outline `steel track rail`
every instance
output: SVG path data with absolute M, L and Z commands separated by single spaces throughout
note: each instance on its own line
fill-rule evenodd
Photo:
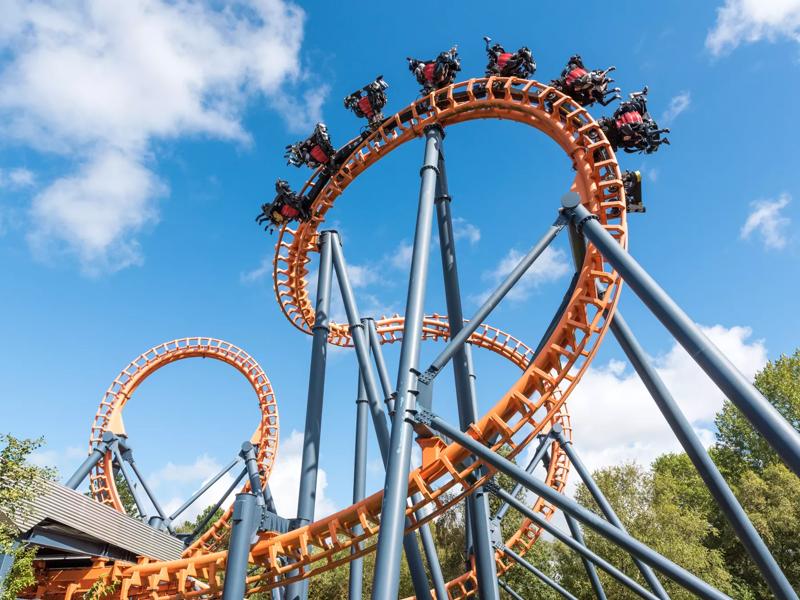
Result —
M 307 269 L 319 227 L 336 199 L 358 175 L 396 147 L 419 136 L 427 125 L 438 123 L 445 127 L 476 119 L 509 119 L 537 128 L 553 139 L 568 155 L 577 174 L 573 186 L 584 205 L 623 246 L 627 246 L 626 212 L 620 173 L 613 151 L 596 122 L 582 107 L 549 86 L 533 81 L 510 78 L 470 79 L 426 96 L 387 120 L 349 156 L 336 173 L 326 179 L 316 171 L 303 190 L 320 185 L 310 221 L 293 230 L 286 227 L 280 232 L 275 259 L 275 292 L 284 315 L 299 329 L 309 334 L 315 317 L 308 298 Z M 564 403 L 593 358 L 616 307 L 622 281 L 592 245 L 588 247 L 574 290 L 556 327 L 535 358 L 512 337 L 484 325 L 469 341 L 475 345 L 494 349 L 525 370 L 522 376 L 501 397 L 494 407 L 471 428 L 479 440 L 497 449 L 507 446 L 513 459 L 555 421 L 567 419 Z M 263 534 L 250 551 L 256 570 L 248 579 L 248 593 L 262 591 L 328 570 L 374 550 L 380 519 L 381 491 L 350 507 L 286 534 Z M 186 598 L 219 596 L 226 555 L 224 551 L 198 554 L 167 563 L 99 565 L 87 571 L 49 573 L 39 588 L 45 597 L 71 597 L 101 578 L 120 580 L 118 598 Z M 482 478 L 477 469 L 486 466 L 480 461 L 465 466 L 468 455 L 461 447 L 438 440 L 436 447 L 424 454 L 423 466 L 409 475 L 409 495 L 419 492 L 423 500 L 408 509 L 412 530 L 453 507 L 493 473 L 490 467 Z M 541 532 L 528 520 L 505 544 L 520 555 L 530 548 Z M 399 340 L 403 318 L 396 316 L 375 321 L 383 344 Z M 547 484 L 559 491 L 565 486 L 568 461 L 560 454 L 547 473 Z M 474 573 L 469 572 L 447 585 L 451 599 L 474 594 Z M 427 316 L 423 336 L 443 337 L 445 317 Z M 332 324 L 329 342 L 339 345 L 351 345 L 345 324 Z M 555 509 L 539 498 L 534 509 L 549 519 Z M 414 513 L 425 507 L 432 509 L 424 520 L 415 520 Z M 294 559 L 290 567 L 280 563 L 282 555 Z M 358 555 L 349 553 L 355 541 L 361 543 Z M 498 557 L 502 571 L 512 566 Z M 289 571 L 299 568 L 300 575 L 289 577 Z M 599 295 L 598 284 L 606 291 Z

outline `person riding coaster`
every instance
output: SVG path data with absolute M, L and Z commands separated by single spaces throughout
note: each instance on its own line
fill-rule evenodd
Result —
M 483 36 L 489 61 L 486 68 L 486 77 L 492 76 L 515 77 L 526 79 L 530 78 L 536 70 L 536 63 L 529 48 L 523 46 L 514 53 L 507 52 L 502 45 L 496 43 L 490 47 L 491 38 L 487 36 Z
M 285 158 L 288 164 L 298 167 L 306 165 L 314 169 L 321 166 L 330 167 L 331 160 L 335 154 L 335 150 L 330 140 L 326 125 L 323 123 L 317 123 L 312 134 L 305 140 L 286 146 Z
M 453 83 L 457 72 L 461 70 L 460 60 L 457 51 L 457 46 L 453 46 L 450 50 L 441 53 L 433 60 L 420 60 L 408 57 L 409 70 L 413 72 L 418 82 L 422 86 L 421 95 L 426 95 Z
M 642 188 L 642 179 L 641 172 L 637 170 L 635 171 L 624 171 L 622 174 L 622 179 L 626 202 L 626 210 L 630 213 L 646 213 L 646 208 L 643 203 Z
M 345 108 L 354 112 L 357 117 L 367 119 L 369 128 L 373 130 L 377 128 L 384 119 L 382 111 L 387 102 L 387 96 L 385 90 L 389 87 L 388 83 L 384 80 L 381 74 L 374 81 L 344 98 L 344 104 Z
M 641 92 L 634 92 L 629 95 L 629 100 L 621 103 L 619 107 L 614 113 L 613 117 L 604 117 L 598 120 L 598 124 L 602 129 L 615 151 L 620 147 L 627 153 L 644 153 L 649 154 L 657 151 L 661 144 L 670 144 L 669 140 L 660 136 L 671 131 L 667 128 L 660 129 L 648 112 L 646 103 L 648 90 L 646 85 Z
M 642 180 L 641 171 L 626 171 L 622 172 L 621 178 L 626 204 L 626 211 L 629 213 L 645 213 L 646 209 L 643 203 L 642 188 Z M 615 207 L 609 210 L 609 217 L 614 218 L 619 217 L 621 210 Z M 607 180 L 614 179 L 614 174 L 609 171 L 604 178 Z M 615 193 L 619 191 L 618 185 L 614 185 L 609 188 L 610 191 Z
M 608 89 L 608 85 L 614 81 L 607 75 L 616 69 L 614 65 L 604 70 L 587 70 L 580 55 L 571 56 L 566 67 L 562 72 L 561 77 L 551 82 L 551 86 L 571 97 L 582 106 L 591 106 L 596 102 L 605 107 L 614 100 L 621 99 L 620 88 Z
M 256 218 L 256 222 L 260 225 L 265 225 L 264 230 L 272 232 L 273 228 L 281 227 L 294 220 L 299 221 L 307 221 L 310 217 L 309 207 L 310 203 L 305 202 L 302 196 L 292 191 L 287 181 L 279 179 L 275 182 L 276 195 L 273 201 L 262 205 L 261 212 Z

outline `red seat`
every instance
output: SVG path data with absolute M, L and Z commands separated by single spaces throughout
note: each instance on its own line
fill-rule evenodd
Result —
M 315 145 L 310 151 L 310 155 L 319 163 L 324 164 L 328 162 L 330 157 L 326 153 L 319 145 Z
M 643 123 L 643 119 L 640 113 L 636 111 L 628 111 L 619 116 L 616 120 L 616 124 L 618 128 L 623 126 L 626 124 Z
M 299 215 L 299 211 L 296 209 L 284 203 L 280 210 L 281 215 L 287 218 L 293 218 Z
M 497 61 L 497 65 L 500 70 L 502 70 L 511 58 L 513 53 L 506 52 L 499 55 Z
M 373 116 L 373 109 L 368 97 L 364 96 L 357 103 L 358 107 L 363 114 L 368 118 Z
M 587 71 L 582 68 L 575 68 L 568 73 L 565 80 L 567 85 L 571 85 L 575 80 L 586 75 Z
M 430 82 L 434 82 L 434 74 L 436 65 L 435 62 L 425 64 L 423 71 L 423 75 L 426 81 Z

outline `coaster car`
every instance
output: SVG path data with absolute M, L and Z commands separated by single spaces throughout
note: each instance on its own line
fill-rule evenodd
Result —
M 418 60 L 411 57 L 407 58 L 409 69 L 422 87 L 421 93 L 425 95 L 451 84 L 455 81 L 456 73 L 461 70 L 460 60 L 457 51 L 457 47 L 453 46 L 450 50 L 440 53 L 434 60 Z
M 275 182 L 276 195 L 273 201 L 262 205 L 261 212 L 256 218 L 256 222 L 260 225 L 265 225 L 264 230 L 272 232 L 274 228 L 279 228 L 292 221 L 307 221 L 310 217 L 309 205 L 303 201 L 303 197 L 292 191 L 285 180 L 279 179 Z
M 344 105 L 346 109 L 350 110 L 358 117 L 367 119 L 369 128 L 372 130 L 376 129 L 384 119 L 382 111 L 387 102 L 387 96 L 385 91 L 389 86 L 380 74 L 374 81 L 344 98 Z
M 580 55 L 575 55 L 570 58 L 566 67 L 562 72 L 561 77 L 551 82 L 551 86 L 571 97 L 582 106 L 592 106 L 595 102 L 605 106 L 615 100 L 621 99 L 620 88 L 608 89 L 608 85 L 615 80 L 608 77 L 609 73 L 615 70 L 614 65 L 604 70 L 587 70 Z
M 536 70 L 536 63 L 529 48 L 522 47 L 513 53 L 507 52 L 503 46 L 499 44 L 490 45 L 492 40 L 487 36 L 485 36 L 486 51 L 488 56 L 488 63 L 486 69 L 486 76 L 518 77 L 524 79 L 529 79 Z
M 669 145 L 669 140 L 661 135 L 670 131 L 666 128 L 660 129 L 648 112 L 646 103 L 648 90 L 646 85 L 642 91 L 631 93 L 628 101 L 622 102 L 611 118 L 607 117 L 601 118 L 598 122 L 615 151 L 620 148 L 627 153 L 642 153 L 650 154 L 656 151 L 663 144 Z
M 286 146 L 285 158 L 288 164 L 298 167 L 305 165 L 315 169 L 321 166 L 328 166 L 335 154 L 335 150 L 330 140 L 326 125 L 323 123 L 317 123 L 312 134 L 305 140 Z

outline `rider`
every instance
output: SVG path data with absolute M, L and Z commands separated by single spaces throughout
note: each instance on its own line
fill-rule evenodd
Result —
M 271 230 L 272 226 L 280 227 L 293 220 L 306 221 L 310 216 L 307 208 L 304 204 L 302 197 L 291 190 L 287 181 L 278 178 L 275 184 L 276 196 L 272 202 L 263 204 L 261 208 L 261 212 L 256 218 L 256 222 L 260 225 L 267 223 L 264 230 Z
M 566 67 L 562 72 L 561 77 L 566 85 L 570 86 L 578 79 L 587 75 L 588 73 L 580 55 L 577 54 L 570 57 Z
M 639 135 L 644 127 L 644 120 L 647 115 L 646 96 L 648 89 L 646 85 L 641 92 L 632 92 L 628 101 L 622 102 L 614 114 L 615 123 L 618 130 L 624 139 L 631 139 Z
M 607 75 L 616 68 L 610 67 L 603 71 L 597 70 L 587 70 L 580 55 L 576 55 L 570 57 L 568 62 L 559 79 L 552 81 L 551 85 L 570 96 L 582 106 L 588 106 L 597 102 L 604 106 L 616 99 L 620 99 L 619 88 L 608 89 L 608 84 L 614 81 Z
M 453 83 L 457 72 L 461 70 L 460 62 L 457 51 L 457 47 L 453 46 L 450 50 L 441 53 L 433 60 L 420 60 L 408 57 L 409 68 L 414 74 L 419 84 L 423 86 L 421 94 L 426 95 L 436 90 Z
M 669 144 L 669 139 L 660 137 L 662 133 L 668 133 L 669 129 L 660 129 L 648 112 L 646 101 L 648 90 L 647 85 L 639 92 L 634 92 L 629 95 L 629 100 L 621 103 L 612 118 L 603 118 L 598 121 L 615 150 L 620 147 L 627 153 L 642 152 L 649 154 L 656 151 L 661 144 Z
M 307 139 L 287 146 L 285 156 L 287 163 L 299 167 L 305 164 L 312 168 L 317 168 L 323 166 L 327 167 L 335 154 L 335 150 L 330 140 L 326 125 L 323 123 L 317 123 L 313 132 Z
M 526 47 L 522 47 L 515 53 L 507 52 L 502 45 L 496 43 L 490 46 L 491 38 L 487 36 L 483 36 L 486 46 L 486 50 L 489 60 L 486 70 L 486 77 L 496 75 L 509 77 L 513 76 L 527 79 L 536 71 L 536 64 L 532 56 L 530 49 Z
M 384 119 L 383 115 L 381 111 L 387 102 L 387 97 L 385 91 L 389 86 L 383 79 L 383 75 L 379 75 L 375 80 L 361 89 L 354 92 L 344 99 L 344 107 L 351 110 L 360 118 L 367 118 L 370 129 L 375 129 Z
M 645 213 L 646 209 L 643 203 L 642 188 L 642 180 L 641 171 L 625 171 L 622 175 L 622 179 L 626 202 L 626 208 L 629 213 Z

